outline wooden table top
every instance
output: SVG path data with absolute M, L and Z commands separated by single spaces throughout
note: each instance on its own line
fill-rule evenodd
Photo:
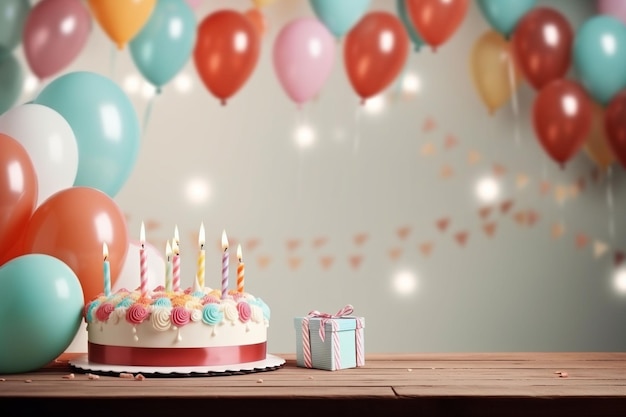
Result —
M 101 375 L 96 379 L 72 369 L 68 362 L 74 354 L 64 354 L 53 363 L 35 372 L 0 376 L 0 410 L 13 409 L 12 415 L 29 415 L 47 409 L 93 416 L 125 415 L 125 411 L 153 416 L 203 413 L 228 412 L 237 415 L 244 413 L 279 416 L 312 416 L 358 413 L 388 416 L 399 415 L 456 416 L 626 416 L 626 353 L 465 353 L 367 354 L 365 367 L 330 371 L 296 367 L 295 354 L 275 354 L 287 360 L 285 365 L 276 370 L 238 375 L 202 377 L 148 377 L 144 380 Z M 75 373 L 73 380 L 66 377 L 71 373 Z

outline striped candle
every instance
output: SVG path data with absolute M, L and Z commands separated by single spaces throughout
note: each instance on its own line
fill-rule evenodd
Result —
M 108 258 L 108 247 L 106 243 L 107 242 L 103 242 L 103 264 L 104 286 L 104 293 L 107 298 L 110 295 L 111 289 L 110 264 Z
M 165 265 L 166 269 L 165 270 L 165 286 L 166 292 L 172 292 L 172 249 L 169 240 L 166 243 L 166 260 Z
M 196 275 L 197 277 L 198 285 L 202 290 L 205 285 L 205 251 L 204 247 L 205 243 L 205 232 L 203 223 L 201 223 L 199 235 L 199 254 L 197 262 L 197 271 Z
M 238 245 L 237 252 L 238 261 L 237 274 L 237 291 L 240 293 L 244 293 L 244 280 L 245 268 L 245 264 L 242 259 L 242 252 L 241 245 Z
M 225 230 L 223 231 L 222 238 L 222 246 L 223 250 L 222 261 L 222 282 L 221 280 L 222 288 L 222 300 L 226 297 L 228 289 L 229 281 L 229 261 L 228 242 Z
M 173 239 L 173 255 L 172 264 L 173 286 L 173 291 L 175 292 L 180 290 L 180 259 L 179 246 L 177 241 Z
M 143 221 L 141 224 L 140 237 L 140 245 L 141 243 L 140 252 L 140 274 L 141 296 L 147 296 L 148 292 L 147 262 L 147 254 L 145 248 L 145 229 Z

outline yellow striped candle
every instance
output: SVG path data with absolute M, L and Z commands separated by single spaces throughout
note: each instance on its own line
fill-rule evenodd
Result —
M 165 273 L 165 286 L 166 292 L 172 292 L 172 249 L 169 240 L 167 240 L 166 245 L 166 259 L 165 268 L 166 266 Z
M 237 252 L 238 261 L 237 276 L 237 290 L 240 294 L 244 292 L 244 281 L 245 265 L 242 259 L 242 254 L 241 245 L 238 245 Z
M 201 223 L 199 234 L 199 254 L 197 262 L 197 274 L 196 274 L 199 287 L 203 289 L 205 285 L 205 251 L 204 247 L 205 243 L 205 232 L 203 223 Z

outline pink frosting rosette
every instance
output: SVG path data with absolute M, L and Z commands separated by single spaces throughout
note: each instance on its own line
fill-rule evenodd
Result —
M 239 316 L 239 320 L 244 323 L 250 320 L 251 316 L 251 309 L 250 305 L 246 302 L 239 302 L 237 305 L 238 314 Z
M 110 314 L 114 311 L 115 307 L 112 303 L 105 302 L 98 307 L 95 314 L 97 319 L 102 322 L 106 322 L 109 318 Z
M 174 307 L 171 312 L 171 322 L 176 326 L 180 327 L 185 325 L 189 323 L 191 315 L 189 311 L 183 307 Z
M 219 304 L 220 300 L 216 297 L 212 295 L 205 295 L 202 299 L 202 305 L 205 305 L 211 303 L 215 304 Z
M 128 308 L 126 314 L 126 319 L 129 323 L 134 324 L 140 324 L 145 320 L 149 313 L 145 306 L 141 304 L 135 303 Z

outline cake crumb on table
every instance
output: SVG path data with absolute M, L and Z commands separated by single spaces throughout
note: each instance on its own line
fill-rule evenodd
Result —
M 313 376 L 309 376 L 309 377 L 307 378 L 311 380 L 315 378 Z
M 407 371 L 408 372 L 412 372 L 412 368 L 408 368 Z
M 34 382 L 30 379 L 27 379 L 23 382 L 27 383 L 31 383 Z
M 562 371 L 558 370 L 560 371 L 555 371 L 554 374 L 557 374 L 559 377 L 564 378 L 568 377 L 568 373 L 566 371 Z
M 7 380 L 4 378 L 0 378 L 0 382 L 4 382 Z
M 259 383 L 263 383 L 263 379 L 259 378 L 259 380 L 258 378 L 256 382 Z
M 135 377 L 135 380 L 139 380 L 142 381 L 146 379 L 146 377 L 141 374 L 137 374 Z
M 119 376 L 121 378 L 130 379 L 134 379 L 134 378 L 133 374 L 129 373 L 120 373 Z
M 75 377 L 76 376 L 72 373 L 71 373 L 67 375 L 65 375 L 61 378 L 66 379 L 74 379 Z
M 99 379 L 99 375 L 97 375 L 89 373 L 90 374 L 87 374 L 89 380 L 95 380 Z

